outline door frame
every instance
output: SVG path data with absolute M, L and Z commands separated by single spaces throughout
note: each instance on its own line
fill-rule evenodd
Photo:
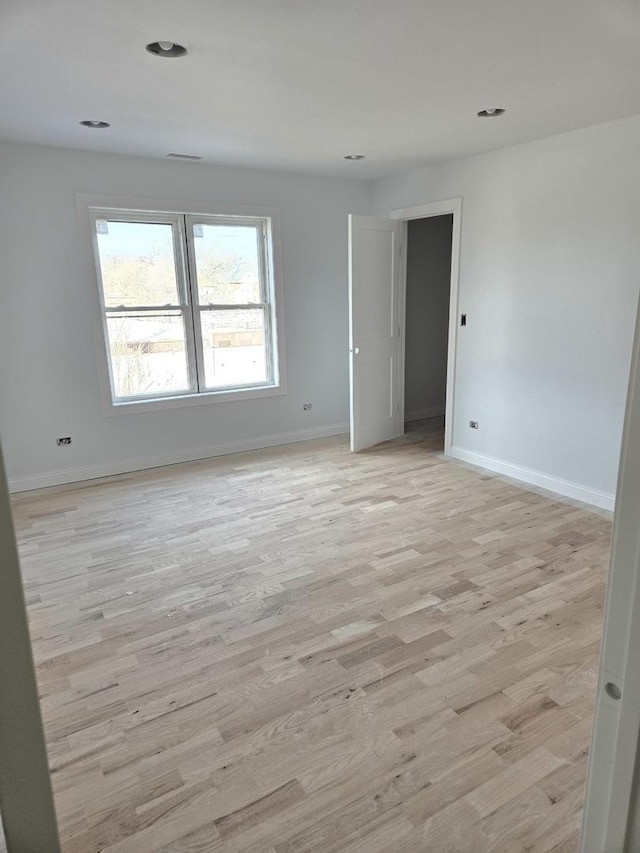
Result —
M 60 849 L 47 752 L 43 730 L 41 708 L 35 671 L 25 600 L 10 499 L 2 450 L 0 445 L 0 587 L 0 794 L 1 816 L 0 839 L 4 830 L 7 851 L 45 851 L 60 853 Z
M 582 826 L 580 848 L 581 853 L 602 853 L 638 850 L 640 838 L 640 806 L 638 802 L 638 782 L 640 730 L 640 538 L 637 533 L 640 502 L 640 332 L 640 313 L 637 313 L 621 450 L 602 640 Z
M 399 295 L 399 404 L 397 430 L 398 435 L 404 435 L 406 318 L 408 227 L 408 221 L 453 213 L 450 291 L 446 391 L 444 455 L 450 456 L 453 442 L 453 423 L 458 320 L 460 251 L 461 233 L 462 198 L 455 198 L 405 208 L 393 209 L 390 214 L 391 219 L 400 219 L 402 225 L 401 242 L 401 261 Z

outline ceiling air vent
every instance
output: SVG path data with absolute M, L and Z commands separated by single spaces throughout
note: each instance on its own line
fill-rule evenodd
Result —
M 178 153 L 169 153 L 167 156 L 171 158 L 184 160 L 195 161 L 201 160 L 204 158 L 199 155 L 184 154 Z

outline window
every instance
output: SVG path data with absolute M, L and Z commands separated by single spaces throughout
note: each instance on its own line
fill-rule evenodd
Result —
M 263 395 L 280 389 L 271 216 L 208 215 L 91 208 L 91 218 L 112 404 L 117 406 L 154 401 L 196 400 L 199 396 L 211 400 Z

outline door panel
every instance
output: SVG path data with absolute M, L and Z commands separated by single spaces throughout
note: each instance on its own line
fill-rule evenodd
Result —
M 359 383 L 361 400 L 360 414 L 365 422 L 370 423 L 381 419 L 385 420 L 394 416 L 393 407 L 393 376 L 394 364 L 392 359 L 384 358 L 361 362 L 359 368 Z
M 399 221 L 352 215 L 349 219 L 349 244 L 350 266 L 349 292 L 350 320 L 351 432 L 351 450 L 358 451 L 395 437 L 398 430 L 399 360 L 398 297 L 401 225 Z
M 640 405 L 640 313 L 637 314 L 617 489 L 600 665 L 580 849 L 581 853 L 629 853 L 640 850 L 640 611 Z
M 383 339 L 393 334 L 394 302 L 395 294 L 391 286 L 394 280 L 394 245 L 395 233 L 384 230 L 365 230 L 364 225 L 359 225 L 357 235 L 359 268 L 357 272 L 362 288 L 361 295 L 364 303 L 354 318 L 356 331 L 360 342 Z M 371 298 L 371 290 L 376 287 L 375 298 Z

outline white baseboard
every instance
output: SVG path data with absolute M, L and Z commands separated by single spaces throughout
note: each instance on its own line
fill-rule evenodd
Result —
M 445 415 L 445 406 L 437 406 L 420 410 L 416 410 L 411 412 L 405 412 L 404 419 L 405 423 L 414 421 L 427 419 L 430 418 L 441 417 Z
M 452 447 L 451 456 L 467 463 L 544 489 L 600 508 L 613 511 L 615 504 L 615 495 L 606 493 L 542 473 L 538 471 L 493 458 L 457 447 Z
M 349 424 L 342 423 L 235 442 L 189 450 L 171 452 L 159 455 L 117 461 L 9 479 L 9 489 L 13 493 L 89 480 L 169 465 L 187 462 L 240 452 L 290 444 L 326 437 L 347 434 L 349 430 Z
M 12 493 L 84 481 L 110 476 L 241 452 L 302 442 L 319 438 L 348 434 L 350 424 L 342 423 L 218 445 L 151 456 L 105 463 L 9 479 L 9 488 Z M 606 493 L 520 466 L 454 446 L 451 451 L 452 457 L 476 466 L 612 512 L 615 505 L 615 495 Z M 405 415 L 406 422 L 444 415 L 443 409 L 429 409 Z

